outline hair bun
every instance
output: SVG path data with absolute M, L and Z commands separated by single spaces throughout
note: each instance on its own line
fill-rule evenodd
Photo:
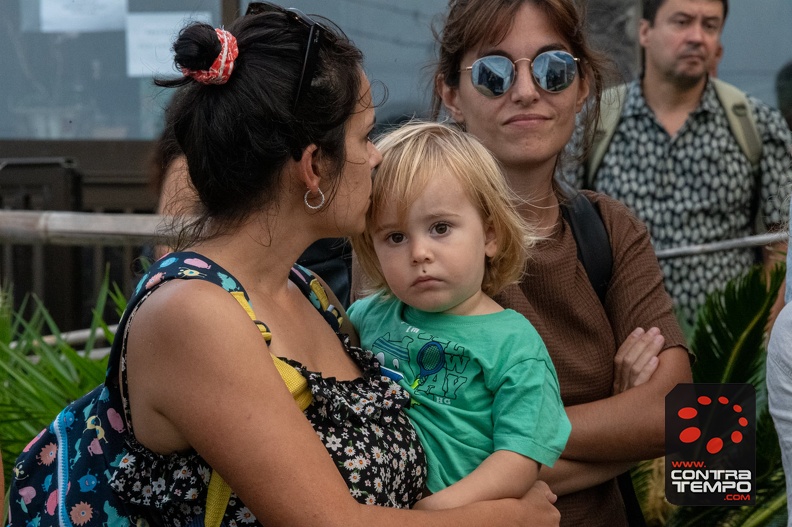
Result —
M 213 30 L 220 45 L 220 50 L 209 67 L 205 69 L 194 69 L 182 66 L 183 75 L 191 77 L 203 84 L 225 84 L 229 79 L 233 71 L 236 58 L 238 57 L 238 47 L 236 39 L 231 33 L 221 28 Z

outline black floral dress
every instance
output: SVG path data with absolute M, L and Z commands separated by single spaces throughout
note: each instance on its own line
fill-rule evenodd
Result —
M 12 526 L 41 525 L 59 525 L 57 515 L 79 526 L 119 525 L 184 527 L 203 526 L 211 468 L 196 452 L 166 455 L 154 453 L 139 443 L 134 436 L 126 393 L 126 340 L 129 324 L 141 303 L 162 283 L 170 279 L 203 279 L 217 284 L 232 294 L 246 295 L 238 282 L 217 264 L 196 253 L 176 253 L 166 256 L 154 264 L 138 285 L 120 325 L 121 332 L 114 343 L 105 386 L 97 389 L 95 398 L 82 409 L 71 411 L 69 415 L 97 414 L 88 420 L 98 426 L 98 416 L 115 417 L 102 435 L 104 461 L 97 465 L 102 456 L 95 456 L 99 442 L 83 440 L 60 450 L 69 453 L 64 465 L 74 467 L 77 458 L 93 464 L 80 470 L 91 474 L 90 492 L 82 492 L 84 476 L 80 480 L 80 495 L 76 494 L 70 479 L 57 485 L 66 489 L 66 502 L 50 497 L 45 511 L 32 510 L 37 503 L 29 499 L 30 490 L 43 482 L 49 488 L 59 462 L 40 463 L 40 456 L 31 456 L 24 472 L 26 480 L 12 485 Z M 320 284 L 307 269 L 295 265 L 290 277 L 333 327 L 350 355 L 363 372 L 360 378 L 349 381 L 339 381 L 308 370 L 297 362 L 287 360 L 307 381 L 313 400 L 304 412 L 345 479 L 352 495 L 361 503 L 402 508 L 409 507 L 420 499 L 425 480 L 426 461 L 414 428 L 401 410 L 409 401 L 408 394 L 381 373 L 371 353 L 351 346 L 348 337 L 338 332 L 340 322 L 337 309 L 329 305 Z M 263 526 L 233 492 L 224 513 L 222 526 Z M 65 455 L 50 444 L 50 433 L 46 428 L 27 448 L 33 453 L 48 448 L 57 452 L 52 457 Z M 84 428 L 80 425 L 73 428 L 79 432 Z

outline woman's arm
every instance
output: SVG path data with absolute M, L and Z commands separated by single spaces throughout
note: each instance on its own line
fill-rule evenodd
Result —
M 128 357 L 129 393 L 137 438 L 151 449 L 162 453 L 194 448 L 229 484 L 263 524 L 291 526 L 402 526 L 407 522 L 445 526 L 506 525 L 557 524 L 558 517 L 544 486 L 535 486 L 523 499 L 490 501 L 445 511 L 404 511 L 359 505 L 350 495 L 345 482 L 308 421 L 296 406 L 275 368 L 258 331 L 232 297 L 215 286 L 195 281 L 165 284 L 143 304 L 133 320 L 129 338 Z
M 782 463 L 786 479 L 786 489 L 789 509 L 792 509 L 792 304 L 787 304 L 777 318 L 771 333 L 767 348 L 766 380 L 769 409 L 776 429 L 781 450 Z
M 562 457 L 573 460 L 598 462 L 607 461 L 636 461 L 658 457 L 664 455 L 665 396 L 679 383 L 692 382 L 688 353 L 683 347 L 668 348 L 660 354 L 657 368 L 649 381 L 619 394 L 604 399 L 565 408 L 572 425 L 572 432 Z
M 626 340 L 617 352 L 614 362 L 614 394 L 618 394 L 645 383 L 651 378 L 660 362 L 658 356 L 662 349 L 664 339 L 657 328 L 651 328 L 648 332 L 638 327 Z M 622 473 L 629 470 L 635 465 L 635 461 L 586 462 L 562 458 L 553 467 L 541 466 L 540 477 L 560 496 L 595 486 L 610 480 Z
M 576 454 L 575 448 L 581 448 L 583 442 L 598 437 L 605 441 L 615 441 L 614 435 L 604 428 L 610 426 L 618 427 L 620 423 L 609 420 L 600 427 L 590 427 L 585 430 L 576 430 L 575 423 L 588 422 L 583 419 L 592 419 L 592 412 L 601 412 L 607 404 L 600 404 L 595 408 L 590 408 L 589 404 L 567 407 L 567 413 L 573 424 L 573 432 L 570 436 L 570 443 L 575 442 L 570 450 L 569 443 L 561 458 L 553 467 L 542 466 L 539 477 L 548 484 L 553 491 L 559 495 L 564 495 L 588 488 L 606 482 L 631 469 L 639 461 L 645 458 L 644 449 L 639 449 L 629 453 L 625 452 L 615 460 L 612 448 L 602 448 L 597 453 L 587 448 L 582 454 L 588 460 L 578 460 L 571 458 Z M 614 389 L 614 393 L 624 393 L 649 381 L 659 365 L 660 360 L 655 349 L 658 344 L 656 337 L 641 331 L 634 334 L 631 342 L 625 342 L 620 351 L 625 350 L 626 356 L 616 367 L 616 378 L 619 378 L 619 367 L 623 368 L 628 384 Z M 662 412 L 661 420 L 664 426 L 664 400 L 661 408 L 651 404 L 657 398 L 649 394 L 641 394 L 649 404 L 650 417 L 642 422 L 631 422 L 639 427 L 648 441 L 661 435 L 664 442 L 664 428 L 651 432 L 651 423 L 658 424 L 657 412 Z M 628 404 L 629 397 L 623 397 L 618 402 L 622 410 L 624 404 Z M 643 368 L 638 368 L 630 359 L 638 362 L 646 361 Z M 641 412 L 633 412 L 624 417 L 629 420 Z M 655 445 L 654 449 L 663 449 L 664 445 Z M 590 460 L 597 455 L 601 456 L 600 460 Z M 614 397 L 596 402 L 605 403 Z M 629 350 L 631 346 L 635 353 L 630 355 Z M 680 374 L 684 374 L 686 368 L 682 367 Z M 678 347 L 684 353 L 687 358 L 687 351 Z M 619 446 L 618 440 L 612 446 Z M 655 457 L 663 455 L 659 452 Z M 647 444 L 647 450 L 652 444 Z
M 536 480 L 539 472 L 539 465 L 536 461 L 514 452 L 503 450 L 499 450 L 487 457 L 475 470 L 459 481 L 448 487 L 418 502 L 415 509 L 431 510 L 446 509 L 460 506 L 480 501 L 504 498 L 515 498 L 523 496 L 529 490 Z
M 605 307 L 616 341 L 625 343 L 620 349 L 624 348 L 635 335 L 636 328 L 658 328 L 664 343 L 660 346 L 653 340 L 658 337 L 647 331 L 637 338 L 650 346 L 665 348 L 659 355 L 655 371 L 647 381 L 635 387 L 596 401 L 565 407 L 572 426 L 572 432 L 563 455 L 567 459 L 597 463 L 612 461 L 636 461 L 655 458 L 664 454 L 665 396 L 679 383 L 692 382 L 690 358 L 669 297 L 665 289 L 662 274 L 645 226 L 622 204 L 608 197 L 593 193 L 586 193 L 598 202 L 611 241 L 613 253 L 613 272 L 605 303 Z M 634 381 L 626 380 L 621 371 L 620 389 Z

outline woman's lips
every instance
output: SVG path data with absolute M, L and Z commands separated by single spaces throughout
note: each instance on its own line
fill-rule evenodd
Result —
M 545 116 L 537 114 L 518 114 L 506 120 L 505 124 L 508 125 L 529 126 L 543 123 L 549 120 L 549 118 Z

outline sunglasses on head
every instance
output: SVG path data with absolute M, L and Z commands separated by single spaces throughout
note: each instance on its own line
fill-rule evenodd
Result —
M 297 112 L 302 94 L 309 89 L 317 66 L 319 49 L 327 33 L 327 29 L 304 13 L 296 8 L 284 8 L 278 5 L 267 2 L 249 2 L 245 15 L 256 15 L 275 12 L 283 13 L 291 20 L 309 29 L 309 33 L 298 86 L 294 101 L 293 111 Z
M 566 51 L 556 50 L 541 52 L 534 59 L 522 58 L 513 61 L 507 57 L 500 55 L 490 55 L 479 58 L 470 66 L 459 71 L 470 71 L 472 84 L 478 92 L 487 97 L 494 98 L 502 96 L 513 84 L 516 78 L 516 62 L 526 61 L 530 63 L 532 77 L 537 86 L 543 90 L 552 93 L 558 93 L 569 87 L 575 79 L 578 69 L 577 65 L 579 60 Z

